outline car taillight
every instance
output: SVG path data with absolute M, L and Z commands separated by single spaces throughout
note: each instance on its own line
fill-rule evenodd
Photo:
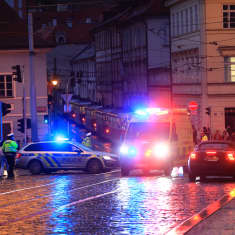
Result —
M 16 159 L 19 159 L 20 158 L 22 154 L 21 153 L 17 153 L 16 155 Z
M 230 152 L 228 153 L 227 154 L 227 159 L 231 161 L 234 161 L 235 159 L 234 153 Z
M 191 160 L 192 159 L 196 159 L 196 153 L 194 152 L 193 151 L 190 155 Z

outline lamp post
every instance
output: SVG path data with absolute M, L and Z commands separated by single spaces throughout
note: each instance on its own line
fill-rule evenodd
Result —
M 51 134 L 52 126 L 52 122 L 54 126 L 55 116 L 55 109 L 56 103 L 55 90 L 58 84 L 59 83 L 58 78 L 56 75 L 52 75 L 52 77 L 48 85 L 49 85 L 51 96 L 51 106 L 50 111 L 48 117 L 49 121 L 48 126 L 49 124 L 49 134 Z

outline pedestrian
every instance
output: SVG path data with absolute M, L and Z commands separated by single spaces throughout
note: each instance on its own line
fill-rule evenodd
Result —
M 82 142 L 83 145 L 90 148 L 92 147 L 91 141 L 91 137 L 92 133 L 90 132 L 88 132 Z
M 227 131 L 228 130 L 224 130 L 222 135 L 222 139 L 225 140 L 229 140 L 230 138 L 229 139 L 229 135 Z
M 213 138 L 215 140 L 222 140 L 223 139 L 221 135 L 219 130 L 216 130 L 216 131 Z
M 15 160 L 17 149 L 18 149 L 18 145 L 15 140 L 14 138 L 14 134 L 12 133 L 11 133 L 7 135 L 7 140 L 3 142 L 2 150 L 6 158 L 8 164 L 8 168 L 7 172 L 8 174 L 8 178 L 14 178 L 14 176 Z
M 206 133 L 202 132 L 204 133 L 202 133 L 201 142 L 208 141 L 208 135 L 207 137 Z
M 229 139 L 231 139 L 232 135 L 232 130 L 230 126 L 228 126 L 227 125 L 226 130 L 229 136 Z
M 193 141 L 196 146 L 197 144 L 197 131 L 194 125 L 192 126 L 193 132 Z

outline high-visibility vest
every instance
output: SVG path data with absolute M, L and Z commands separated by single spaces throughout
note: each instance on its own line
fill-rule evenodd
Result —
M 15 141 L 11 140 L 8 140 L 4 141 L 2 148 L 2 151 L 7 153 L 8 152 L 17 152 L 18 145 Z
M 205 135 L 202 137 L 202 141 L 208 141 L 208 139 L 207 135 Z
M 91 138 L 89 137 L 85 137 L 82 142 L 83 145 L 87 147 L 91 147 Z

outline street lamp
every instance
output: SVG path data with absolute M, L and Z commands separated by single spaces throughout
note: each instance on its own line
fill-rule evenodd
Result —
M 58 80 L 52 80 L 51 82 L 53 86 L 57 86 L 58 82 Z

